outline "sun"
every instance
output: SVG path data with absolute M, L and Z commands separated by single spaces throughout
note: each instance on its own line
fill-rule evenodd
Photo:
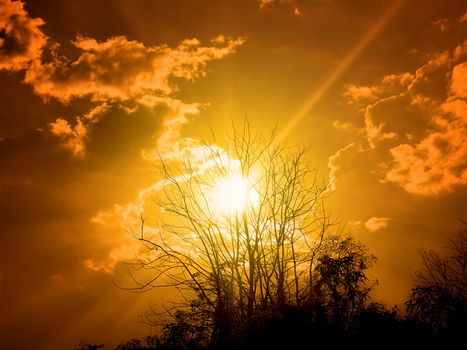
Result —
M 254 205 L 258 199 L 258 194 L 249 180 L 242 177 L 241 174 L 232 174 L 222 178 L 217 181 L 211 194 L 211 201 L 215 211 L 227 215 L 231 215 L 244 212 L 248 206 Z

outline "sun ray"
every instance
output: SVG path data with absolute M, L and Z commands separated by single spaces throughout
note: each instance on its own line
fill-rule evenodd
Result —
M 371 28 L 354 46 L 334 71 L 317 90 L 313 92 L 290 122 L 285 126 L 279 135 L 279 140 L 284 140 L 295 128 L 305 116 L 316 104 L 321 98 L 336 81 L 349 67 L 369 44 L 386 25 L 401 7 L 405 0 L 395 0 L 391 5 Z

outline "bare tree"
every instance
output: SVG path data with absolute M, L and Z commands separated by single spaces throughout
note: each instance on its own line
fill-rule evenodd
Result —
M 146 232 L 143 224 L 138 238 L 145 247 L 145 254 L 140 257 L 138 266 L 152 271 L 152 278 L 137 285 L 143 290 L 163 285 L 177 288 L 185 302 L 181 305 L 190 306 L 198 312 L 204 312 L 211 326 L 213 343 L 222 343 L 222 338 L 241 330 L 259 313 L 289 305 L 301 306 L 316 298 L 316 283 L 329 286 L 332 273 L 324 273 L 324 266 L 331 267 L 323 260 L 343 258 L 338 251 L 337 237 L 329 234 L 330 218 L 323 205 L 327 185 L 318 181 L 308 159 L 307 149 L 287 147 L 276 142 L 273 134 L 268 140 L 252 134 L 249 126 L 246 122 L 241 132 L 234 128 L 226 151 L 215 146 L 205 145 L 203 162 L 187 159 L 183 164 L 173 165 L 161 158 L 161 171 L 164 182 L 162 197 L 158 199 L 159 228 Z M 355 277 L 356 284 L 362 279 L 360 275 Z M 351 260 L 350 264 L 363 262 Z
M 406 304 L 408 317 L 417 323 L 428 328 L 435 334 L 440 334 L 465 330 L 467 320 L 466 315 L 467 307 L 467 229 L 463 228 L 456 240 L 451 240 L 445 254 L 441 255 L 431 251 L 421 253 L 424 267 L 421 271 L 416 272 L 416 286 L 412 290 L 410 298 Z

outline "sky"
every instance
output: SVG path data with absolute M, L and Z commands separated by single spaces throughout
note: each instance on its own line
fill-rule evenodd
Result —
M 407 1 L 293 0 L 156 1 L 102 0 L 57 0 L 23 1 L 0 0 L 0 143 L 1 161 L 0 292 L 0 349 L 72 349 L 82 341 L 114 344 L 154 331 L 142 323 L 140 315 L 152 305 L 159 303 L 168 291 L 133 293 L 118 287 L 129 281 L 123 264 L 134 252 L 136 243 L 129 232 L 131 213 L 158 188 L 156 148 L 167 159 L 196 157 L 203 140 L 214 134 L 221 148 L 231 125 L 247 119 L 262 133 L 277 127 L 278 138 L 290 145 L 308 145 L 319 178 L 332 184 L 326 205 L 336 222 L 366 245 L 378 259 L 370 274 L 380 280 L 373 297 L 391 306 L 403 306 L 413 284 L 413 272 L 420 267 L 420 250 L 439 250 L 458 232 L 467 216 L 467 4 L 460 0 Z

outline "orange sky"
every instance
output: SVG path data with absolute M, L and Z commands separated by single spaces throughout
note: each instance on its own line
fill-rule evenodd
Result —
M 160 1 L 90 0 L 60 1 L 56 0 L 24 1 L 0 0 L 0 116 L 1 190 L 0 293 L 0 349 L 71 349 L 81 341 L 116 343 L 151 332 L 139 322 L 139 315 L 153 303 L 160 303 L 165 292 L 133 294 L 115 287 L 115 283 L 125 284 L 126 275 L 121 262 L 131 256 L 134 250 L 125 214 L 156 191 L 157 176 L 153 155 L 156 147 L 167 157 L 175 159 L 187 151 L 195 158 L 201 139 L 210 136 L 211 128 L 221 141 L 233 121 L 241 122 L 246 115 L 261 132 L 277 126 L 279 137 L 289 144 L 308 144 L 320 178 L 332 180 L 333 193 L 326 204 L 337 221 L 364 243 L 379 259 L 371 273 L 380 280 L 374 297 L 390 305 L 403 303 L 412 284 L 412 271 L 420 265 L 419 250 L 440 249 L 461 227 L 459 219 L 467 219 L 467 4 L 460 0 L 409 1 L 291 0 Z

